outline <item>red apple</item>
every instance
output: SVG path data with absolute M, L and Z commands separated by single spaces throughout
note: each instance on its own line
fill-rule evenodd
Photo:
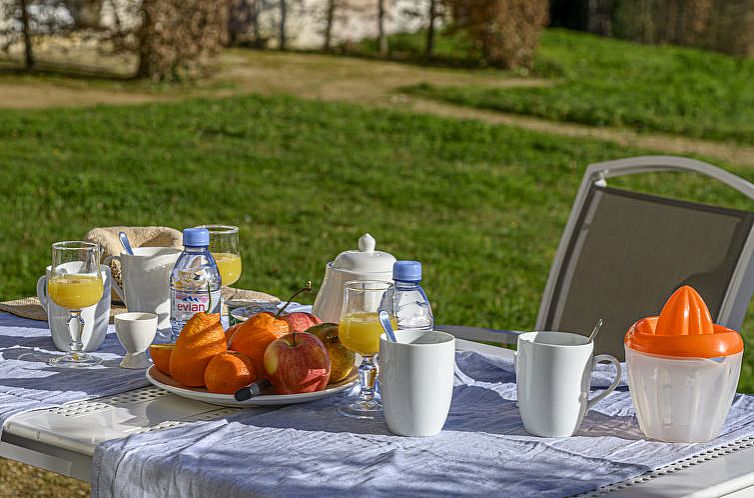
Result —
M 265 350 L 263 361 L 265 370 L 274 387 L 277 394 L 293 394 L 319 391 L 324 389 L 328 383 L 330 374 L 330 362 L 326 347 L 314 334 L 303 332 L 298 333 L 294 332 L 279 338 L 270 343 Z
M 321 323 L 321 320 L 313 314 L 304 312 L 293 312 L 291 313 L 285 314 L 281 317 L 288 323 L 291 332 L 303 332 L 312 326 Z

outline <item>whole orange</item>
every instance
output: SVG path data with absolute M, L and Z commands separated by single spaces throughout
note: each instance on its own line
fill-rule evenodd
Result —
M 234 325 L 228 328 L 225 332 L 226 341 L 229 347 L 232 338 L 236 331 L 241 327 L 242 322 Z
M 149 349 L 151 358 L 156 368 L 161 372 L 170 375 L 170 359 L 175 346 L 174 342 L 170 344 L 152 344 Z
M 257 375 L 261 377 L 265 373 L 263 362 L 264 353 L 268 345 L 273 341 L 287 334 L 289 330 L 287 322 L 280 318 L 276 318 L 273 314 L 266 312 L 262 312 L 254 315 L 241 324 L 230 342 L 229 349 L 241 352 L 248 356 L 251 360 Z
M 204 381 L 207 388 L 210 392 L 224 394 L 233 394 L 239 389 L 253 382 L 256 378 L 256 373 L 250 358 L 242 353 L 235 351 L 225 351 L 214 356 L 210 361 L 204 373 Z
M 211 314 L 199 312 L 192 316 L 181 331 L 170 359 L 170 374 L 173 379 L 186 386 L 193 387 L 199 387 L 204 385 L 204 372 L 212 357 L 219 353 L 228 350 L 224 332 L 220 320 L 220 314 Z

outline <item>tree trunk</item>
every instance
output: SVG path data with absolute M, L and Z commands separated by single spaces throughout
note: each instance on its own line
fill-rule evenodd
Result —
M 264 48 L 264 44 L 262 40 L 261 31 L 259 20 L 260 10 L 261 10 L 259 1 L 254 1 L 252 7 L 251 14 L 252 24 L 252 28 L 254 39 L 254 43 L 257 48 Z
M 32 47 L 32 42 L 30 28 L 30 23 L 26 0 L 20 0 L 21 15 L 25 52 L 25 65 L 27 70 L 30 70 L 34 68 L 35 62 Z
M 279 50 L 286 50 L 286 27 L 287 7 L 286 0 L 279 0 L 280 12 L 279 40 Z
M 385 2 L 388 0 L 378 0 L 378 34 L 379 54 L 384 57 L 388 55 L 388 42 L 385 31 L 385 27 L 386 7 Z
M 149 45 L 149 36 L 150 38 L 149 27 L 151 26 L 152 0 L 143 0 L 140 8 L 141 24 L 137 32 L 139 64 L 136 73 L 136 77 L 146 78 L 151 76 L 151 59 L 150 61 L 151 48 Z
M 328 0 L 326 14 L 326 23 L 324 35 L 323 51 L 330 51 L 331 47 L 332 35 L 332 30 L 333 26 L 336 7 L 336 0 Z
M 437 0 L 430 0 L 429 5 L 429 22 L 426 41 L 425 54 L 426 58 L 431 58 L 433 56 L 435 36 L 435 21 L 437 14 L 436 10 L 437 6 L 436 4 Z

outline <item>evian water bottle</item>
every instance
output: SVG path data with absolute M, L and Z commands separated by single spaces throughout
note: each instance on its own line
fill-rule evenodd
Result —
M 209 231 L 205 228 L 188 228 L 183 230 L 183 237 L 184 251 L 179 257 L 170 275 L 172 343 L 176 340 L 185 323 L 197 312 L 219 313 L 221 304 L 221 278 L 215 261 L 208 249 L 209 243 Z

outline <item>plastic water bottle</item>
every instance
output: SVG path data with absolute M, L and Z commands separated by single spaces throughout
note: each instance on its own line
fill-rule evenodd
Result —
M 393 268 L 394 287 L 387 291 L 383 298 L 381 308 L 396 317 L 398 329 L 419 329 L 432 330 L 434 322 L 430 303 L 421 285 L 422 271 L 421 263 L 414 261 L 395 261 Z
M 197 312 L 219 313 L 221 304 L 221 278 L 215 261 L 208 249 L 209 243 L 209 231 L 205 228 L 189 228 L 183 230 L 183 237 L 184 251 L 179 257 L 170 275 L 171 316 L 172 342 L 176 340 L 185 323 Z

